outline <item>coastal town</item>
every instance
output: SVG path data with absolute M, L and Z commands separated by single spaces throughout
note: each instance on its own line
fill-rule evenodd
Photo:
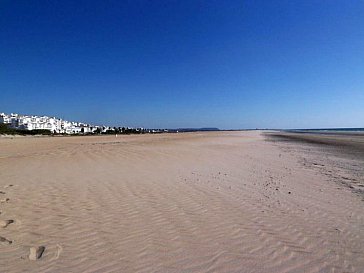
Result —
M 114 133 L 158 133 L 163 131 L 161 130 L 157 130 L 140 128 L 122 127 L 116 127 L 93 125 L 81 122 L 77 122 L 64 120 L 56 117 L 43 116 L 31 115 L 23 115 L 15 113 L 8 114 L 4 113 L 0 113 L 0 124 L 4 124 L 10 129 L 16 130 L 17 132 L 44 131 L 48 132 L 52 134 L 65 134 L 69 135 L 82 134 L 98 134 L 105 133 L 103 134 Z

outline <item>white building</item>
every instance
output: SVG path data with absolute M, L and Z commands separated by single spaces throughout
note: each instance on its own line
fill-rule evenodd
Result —
M 8 124 L 11 128 L 23 130 L 34 130 L 38 129 L 49 130 L 54 133 L 62 133 L 71 134 L 88 133 L 92 132 L 99 127 L 94 127 L 91 130 L 91 125 L 83 123 L 73 122 L 63 120 L 55 117 L 41 116 L 29 116 L 25 115 L 13 114 L 8 115 L 4 113 L 0 113 L 0 123 Z
M 17 118 L 13 118 L 12 120 L 11 127 L 16 129 L 29 130 L 34 130 L 38 129 L 49 130 L 56 133 L 61 133 L 62 129 L 61 126 L 61 120 L 54 117 L 40 116 L 18 116 Z
M 5 113 L 0 113 L 0 123 L 4 123 L 7 124 L 11 123 L 11 120 L 10 115 L 6 115 Z

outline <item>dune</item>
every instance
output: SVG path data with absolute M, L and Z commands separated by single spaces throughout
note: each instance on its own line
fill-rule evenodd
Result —
M 245 132 L 211 132 L 151 135 L 70 137 L 48 137 L 0 138 L 0 221 L 0 272 L 241 272 L 364 272 L 364 217 L 362 188 L 364 179 L 362 157 L 340 157 L 340 152 L 320 150 L 308 143 L 272 141 L 260 131 Z

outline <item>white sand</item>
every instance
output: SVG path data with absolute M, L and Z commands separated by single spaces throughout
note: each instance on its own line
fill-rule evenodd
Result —
M 0 272 L 278 272 L 364 272 L 364 212 L 362 199 L 348 188 L 335 183 L 322 173 L 301 164 L 298 152 L 283 149 L 277 144 L 265 141 L 260 132 L 223 132 L 132 136 L 33 138 L 0 138 L 0 191 L 0 199 L 9 198 L 8 202 L 0 203 L 0 220 L 14 220 L 14 222 L 0 229 L 0 237 L 13 242 L 0 242 Z M 28 259 L 30 247 L 46 246 L 43 256 L 35 262 Z

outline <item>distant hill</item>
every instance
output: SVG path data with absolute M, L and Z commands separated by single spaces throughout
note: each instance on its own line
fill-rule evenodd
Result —
M 172 132 L 194 132 L 211 131 L 220 131 L 220 129 L 218 128 L 211 127 L 207 127 L 205 128 L 184 128 L 170 129 L 167 131 Z

